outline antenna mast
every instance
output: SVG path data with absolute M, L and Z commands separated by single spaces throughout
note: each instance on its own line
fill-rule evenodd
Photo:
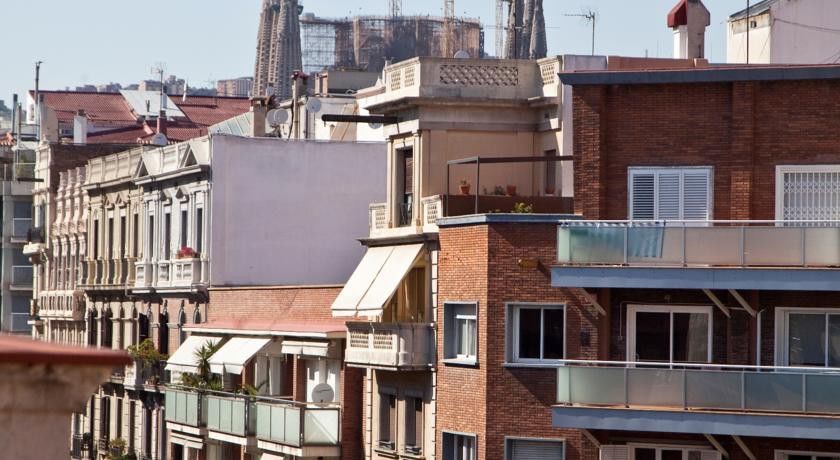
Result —
M 402 0 L 389 0 L 389 15 L 393 17 L 402 16 Z
M 591 45 L 591 53 L 594 57 L 595 53 L 595 30 L 597 15 L 593 10 L 589 10 L 589 11 L 585 13 L 575 14 L 564 14 L 564 16 L 571 17 L 579 17 L 591 23 L 592 28 Z

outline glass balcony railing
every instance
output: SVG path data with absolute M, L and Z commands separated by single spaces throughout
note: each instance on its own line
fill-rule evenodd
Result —
M 207 407 L 207 401 L 204 395 L 192 391 L 167 388 L 165 394 L 166 421 L 196 427 L 205 425 L 206 421 Z
M 606 406 L 692 410 L 730 410 L 742 412 L 760 412 L 806 414 L 840 414 L 840 394 L 836 390 L 840 384 L 840 369 L 832 368 L 763 367 L 708 364 L 639 363 L 595 361 L 570 361 L 558 369 L 557 400 L 559 404 L 590 406 Z
M 254 403 L 252 398 L 239 395 L 234 395 L 224 396 L 213 394 L 207 396 L 207 428 L 212 430 L 243 437 L 254 434 L 254 416 L 253 411 Z
M 340 409 L 337 405 L 321 406 L 308 406 L 304 404 L 285 401 L 258 401 L 256 405 L 257 419 L 256 434 L 259 439 L 296 447 L 311 446 L 337 446 L 340 441 Z
M 840 221 L 679 221 L 657 222 L 595 221 L 569 221 L 561 223 L 558 229 L 558 262 L 562 264 L 596 265 L 761 267 L 840 267 Z

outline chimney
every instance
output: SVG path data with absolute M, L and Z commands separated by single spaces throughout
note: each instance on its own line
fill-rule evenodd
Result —
M 160 110 L 159 115 L 157 119 L 156 133 L 153 137 L 151 141 L 152 144 L 158 146 L 164 146 L 168 145 L 168 140 L 166 136 L 167 121 L 166 118 L 166 110 Z
M 253 137 L 265 137 L 266 133 L 265 127 L 266 123 L 267 105 L 268 98 L 253 97 L 255 98 L 251 98 L 251 106 L 252 120 L 250 136 Z
M 86 116 L 85 111 L 80 109 L 74 117 L 73 143 L 79 145 L 84 145 L 87 143 L 88 125 L 88 121 Z
M 673 58 L 678 59 L 693 59 L 704 58 L 706 27 L 710 26 L 710 13 L 701 0 L 681 0 L 669 13 L 667 19 L 668 26 L 674 31 L 674 51 Z

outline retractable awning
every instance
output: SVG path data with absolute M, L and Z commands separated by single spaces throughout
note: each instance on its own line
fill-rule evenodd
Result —
M 193 335 L 186 339 L 176 351 L 168 358 L 165 370 L 179 372 L 189 372 L 194 373 L 197 369 L 197 360 L 195 354 L 197 350 L 207 343 L 214 345 L 222 339 L 218 337 L 201 336 Z
M 270 342 L 271 338 L 252 338 L 234 337 L 222 346 L 209 360 L 211 372 L 220 374 L 222 373 L 241 374 L 245 365 L 250 359 Z
M 423 244 L 375 247 L 369 248 L 354 272 L 332 305 L 333 316 L 354 316 L 359 315 L 371 317 L 380 315 L 384 306 L 397 290 L 400 282 L 407 274 L 420 256 L 423 249 Z
M 333 353 L 334 347 L 330 347 L 330 341 L 302 341 L 284 340 L 282 344 L 282 353 L 287 354 L 318 357 L 331 357 Z

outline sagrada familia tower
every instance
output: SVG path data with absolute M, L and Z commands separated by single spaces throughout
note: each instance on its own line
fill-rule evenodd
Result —
M 276 94 L 281 100 L 291 97 L 291 85 L 288 77 L 296 70 L 302 70 L 302 60 L 299 16 L 301 12 L 298 0 L 263 0 L 257 43 L 257 49 L 255 69 L 254 95 Z
M 504 58 L 515 59 L 538 59 L 547 56 L 547 43 L 543 5 L 543 0 L 511 0 L 508 18 L 507 34 L 505 44 L 505 53 Z

